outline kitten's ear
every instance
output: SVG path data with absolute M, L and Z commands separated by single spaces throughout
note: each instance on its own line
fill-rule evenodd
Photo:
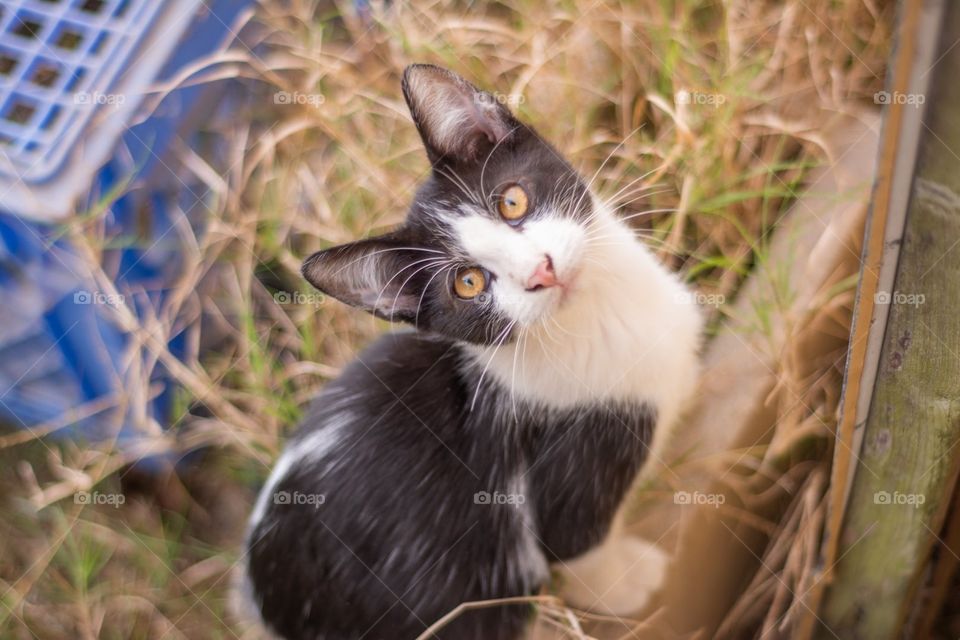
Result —
M 432 164 L 447 156 L 466 161 L 479 159 L 480 155 L 505 139 L 520 126 L 505 106 L 489 93 L 479 89 L 458 75 L 446 69 L 432 65 L 416 64 L 407 67 L 403 76 L 403 92 Z
M 306 280 L 323 292 L 349 305 L 366 310 L 386 320 L 415 322 L 424 288 L 429 279 L 429 266 L 439 255 L 430 251 L 411 246 L 392 234 L 338 246 L 315 253 L 304 261 L 301 271 Z

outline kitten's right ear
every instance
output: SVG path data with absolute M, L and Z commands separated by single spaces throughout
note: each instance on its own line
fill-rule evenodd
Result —
M 435 164 L 445 156 L 465 161 L 476 160 L 486 151 L 507 138 L 521 126 L 513 117 L 509 110 L 492 95 L 479 89 L 452 71 L 432 65 L 414 64 L 404 70 L 402 86 L 404 95 L 431 162 Z
M 431 265 L 438 262 L 439 253 L 432 250 L 411 246 L 393 234 L 378 237 L 338 246 L 315 253 L 306 259 L 301 268 L 302 275 L 317 289 L 349 305 L 366 310 L 384 319 L 415 322 Z

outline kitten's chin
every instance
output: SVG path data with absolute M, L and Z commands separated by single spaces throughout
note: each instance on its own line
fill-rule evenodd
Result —
M 526 319 L 517 324 L 527 330 L 537 330 L 543 328 L 547 330 L 566 314 L 567 310 L 573 306 L 571 299 L 576 299 L 576 292 L 569 288 L 557 286 L 545 291 L 541 291 L 536 294 L 541 298 L 538 311 L 529 315 Z

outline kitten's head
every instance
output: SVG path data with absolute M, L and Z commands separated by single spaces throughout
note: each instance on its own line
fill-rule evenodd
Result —
M 317 252 L 305 261 L 302 274 L 317 288 L 342 301 L 387 319 L 411 322 L 419 328 L 471 343 L 488 344 L 510 338 L 515 329 L 545 322 L 574 295 L 574 283 L 583 265 L 593 204 L 586 185 L 574 169 L 530 127 L 519 122 L 500 100 L 446 69 L 428 65 L 412 65 L 403 74 L 403 92 L 433 168 L 430 176 L 419 188 L 404 223 L 389 234 Z

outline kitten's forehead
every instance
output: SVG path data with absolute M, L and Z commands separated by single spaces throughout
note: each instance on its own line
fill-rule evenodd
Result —
M 472 163 L 448 163 L 435 166 L 432 175 L 416 194 L 409 218 L 410 224 L 440 227 L 437 232 L 443 232 L 458 217 L 473 215 L 498 217 L 496 203 L 503 191 L 513 185 L 520 185 L 530 198 L 532 209 L 531 218 L 546 216 L 560 216 L 583 220 L 589 216 L 592 204 L 585 181 L 557 152 L 533 132 L 528 132 L 529 140 L 515 146 L 506 146 L 496 149 L 488 156 Z

